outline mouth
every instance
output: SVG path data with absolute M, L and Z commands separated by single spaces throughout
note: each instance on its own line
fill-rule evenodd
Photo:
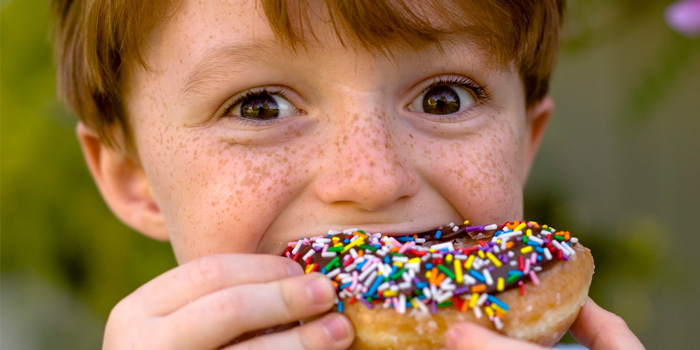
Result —
M 327 235 L 320 235 L 302 238 L 288 243 L 283 255 L 296 261 L 303 250 L 303 246 L 314 246 L 307 248 L 304 259 L 309 258 L 315 252 L 322 251 L 322 254 L 329 254 L 325 258 L 336 255 L 337 250 L 329 251 L 333 249 L 340 249 L 344 252 L 356 245 L 363 249 L 373 250 L 376 245 L 366 246 L 365 239 L 379 240 L 383 242 L 390 242 L 401 255 L 403 249 L 411 249 L 410 247 L 426 244 L 432 249 L 436 249 L 452 251 L 466 247 L 473 248 L 477 240 L 490 238 L 501 226 L 495 224 L 485 225 L 474 225 L 466 221 L 457 225 L 453 222 L 427 230 L 410 231 L 410 234 L 403 231 L 396 231 L 391 234 L 363 230 L 359 228 L 351 228 L 340 230 L 329 230 Z M 358 254 L 352 254 L 356 258 Z M 329 249 L 330 245 L 334 248 Z
M 368 234 L 380 234 L 384 236 L 395 237 L 405 237 L 419 235 L 417 236 L 427 235 L 434 236 L 437 231 L 451 232 L 452 228 L 460 225 L 464 223 L 463 221 L 448 221 L 447 223 L 437 224 L 422 224 L 411 222 L 390 225 L 384 224 L 372 224 L 350 225 L 338 226 L 340 225 L 329 225 L 330 228 L 324 231 L 320 230 L 311 231 L 311 234 L 303 234 L 294 240 L 289 242 L 285 242 L 285 248 L 307 238 L 330 235 L 347 234 L 351 234 L 358 231 Z
M 366 233 L 379 234 L 392 237 L 398 237 L 418 235 L 439 230 L 445 227 L 449 227 L 462 223 L 460 222 L 451 222 L 439 224 L 420 224 L 409 222 L 408 223 L 394 224 L 395 225 L 377 224 L 349 225 L 343 228 L 339 227 L 329 229 L 325 234 L 351 233 L 357 231 L 362 231 Z
M 493 224 L 485 225 L 481 225 L 464 221 L 462 222 L 450 222 L 444 225 L 420 226 L 416 229 L 401 229 L 397 227 L 390 227 L 384 226 L 385 230 L 380 229 L 372 229 L 376 226 L 368 225 L 358 225 L 358 227 L 353 227 L 342 229 L 330 229 L 325 233 L 312 236 L 305 236 L 293 241 L 287 243 L 286 246 L 292 246 L 308 238 L 330 235 L 350 235 L 358 231 L 365 234 L 380 234 L 383 236 L 398 238 L 403 237 L 433 237 L 429 240 L 443 242 L 452 241 L 461 237 L 471 240 L 482 239 L 493 234 L 500 226 Z M 485 235 L 485 232 L 490 232 L 490 234 Z

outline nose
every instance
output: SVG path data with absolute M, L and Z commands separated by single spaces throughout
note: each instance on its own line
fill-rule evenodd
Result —
M 355 205 L 364 210 L 373 211 L 384 209 L 396 202 L 414 196 L 418 190 L 418 180 L 413 171 L 407 166 L 406 147 L 400 147 L 396 144 L 399 132 L 390 130 L 390 120 L 385 113 L 358 113 L 342 116 L 342 122 L 336 124 L 332 145 L 326 152 L 331 167 L 322 170 L 316 189 L 317 194 L 322 201 L 331 204 L 345 203 Z

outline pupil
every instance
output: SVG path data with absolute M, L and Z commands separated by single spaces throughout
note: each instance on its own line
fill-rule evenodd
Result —
M 459 111 L 460 103 L 459 95 L 449 86 L 438 86 L 432 88 L 425 93 L 423 100 L 423 108 L 425 113 L 436 114 L 451 114 Z
M 277 103 L 271 95 L 267 93 L 263 93 L 255 95 L 246 98 L 243 102 L 240 108 L 241 116 L 248 119 L 265 120 L 277 118 L 279 114 L 279 108 Z

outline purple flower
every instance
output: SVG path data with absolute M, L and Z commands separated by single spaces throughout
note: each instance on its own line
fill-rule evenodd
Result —
M 671 28 L 684 35 L 690 37 L 695 37 L 700 36 L 700 0 L 681 0 L 673 3 L 666 8 L 665 13 L 666 21 Z

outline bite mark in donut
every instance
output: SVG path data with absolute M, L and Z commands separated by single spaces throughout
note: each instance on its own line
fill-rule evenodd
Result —
M 352 229 L 290 242 L 284 255 L 300 263 L 307 274 L 318 271 L 332 279 L 338 294 L 337 311 L 347 313 L 356 329 L 355 348 L 415 347 L 420 348 L 441 346 L 445 340 L 442 334 L 453 322 L 472 321 L 511 336 L 548 345 L 555 343 L 572 323 L 587 294 L 593 271 L 592 256 L 568 231 L 561 231 L 533 222 L 516 221 L 498 225 L 450 225 L 415 235 L 394 237 Z M 388 323 L 397 318 L 397 314 L 408 314 L 411 326 L 399 325 L 393 331 Z M 560 289 L 565 286 L 578 289 L 578 293 L 569 293 L 563 302 Z M 532 300 L 526 301 L 531 289 L 533 293 Z M 544 304 L 548 310 L 536 310 Z M 542 301 L 554 297 L 561 300 Z M 573 271 L 577 275 L 565 276 Z

